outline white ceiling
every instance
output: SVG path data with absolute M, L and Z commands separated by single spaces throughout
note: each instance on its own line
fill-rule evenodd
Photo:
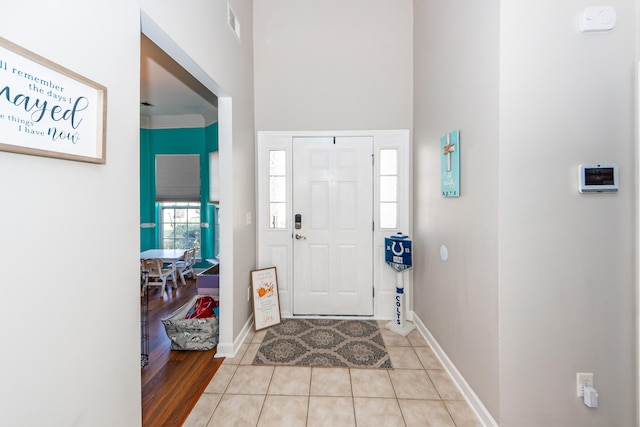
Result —
M 206 118 L 213 116 L 217 117 L 217 97 L 208 90 L 155 44 L 145 36 L 141 34 L 141 50 L 140 115 L 149 117 L 162 116 L 175 116 L 202 115 Z

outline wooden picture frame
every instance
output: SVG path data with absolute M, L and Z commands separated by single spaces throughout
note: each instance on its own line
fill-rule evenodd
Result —
M 254 316 L 254 329 L 257 331 L 281 323 L 281 317 L 276 267 L 267 268 L 251 271 L 251 281 L 252 301 Z
M 0 37 L 0 150 L 10 152 L 103 164 L 105 163 L 106 136 L 106 88 L 82 76 Z

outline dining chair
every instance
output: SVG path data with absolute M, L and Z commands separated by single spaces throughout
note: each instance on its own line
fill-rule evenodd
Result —
M 140 276 L 141 292 L 140 290 L 141 297 L 144 296 L 145 288 L 147 288 L 149 280 L 149 271 L 145 265 L 144 260 L 140 260 Z
M 191 248 L 184 252 L 183 256 L 176 263 L 176 268 L 181 280 L 182 284 L 185 285 L 185 278 L 187 275 L 191 278 L 194 278 L 195 274 L 193 268 L 196 262 L 196 248 Z
M 161 286 L 160 296 L 164 295 L 164 293 L 168 279 L 172 279 L 174 286 L 177 285 L 175 275 L 175 271 L 172 267 L 168 268 L 164 268 L 162 259 L 157 258 L 147 259 L 142 260 L 142 266 L 143 270 L 148 271 L 148 279 L 147 286 Z

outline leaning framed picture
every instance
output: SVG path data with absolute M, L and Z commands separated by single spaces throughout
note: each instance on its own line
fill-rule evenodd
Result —
M 276 267 L 267 268 L 251 271 L 251 284 L 254 319 L 254 327 L 256 331 L 281 323 L 281 317 L 277 279 Z
M 0 37 L 0 150 L 18 153 L 105 164 L 106 88 L 80 75 Z

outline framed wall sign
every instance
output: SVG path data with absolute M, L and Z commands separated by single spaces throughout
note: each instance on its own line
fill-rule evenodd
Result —
M 443 197 L 460 197 L 460 134 L 459 130 L 455 130 L 442 137 L 440 141 L 441 151 L 440 149 L 441 167 L 441 191 Z
M 96 163 L 105 164 L 106 88 L 71 71 L 0 37 L 0 150 L 12 152 Z
M 277 279 L 276 268 L 273 267 L 264 269 L 251 271 L 251 282 L 252 296 L 254 315 L 254 326 L 256 331 L 281 323 L 281 317 Z

